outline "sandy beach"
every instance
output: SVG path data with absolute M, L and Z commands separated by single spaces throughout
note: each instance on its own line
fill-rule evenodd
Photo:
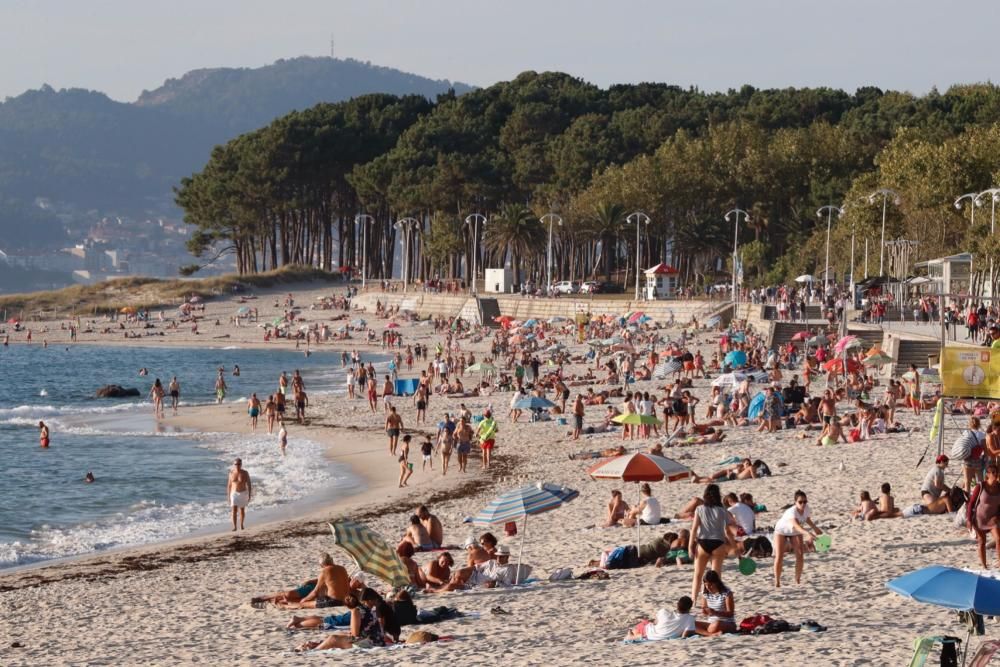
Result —
M 759 434 L 754 427 L 728 428 L 721 444 L 669 447 L 665 454 L 706 475 L 731 455 L 765 460 L 774 474 L 769 478 L 722 483 L 722 493 L 748 491 L 769 510 L 757 517 L 758 526 L 773 526 L 797 489 L 807 491 L 815 522 L 834 539 L 830 553 L 807 555 L 802 584 L 793 584 L 791 559 L 786 560 L 783 588 L 773 588 L 770 559 L 760 559 L 755 575 L 741 576 L 733 559 L 728 559 L 722 577 L 735 593 L 737 619 L 760 613 L 798 623 L 811 618 L 828 628 L 825 632 L 711 638 L 623 645 L 626 629 L 690 592 L 692 565 L 613 571 L 607 580 L 546 581 L 549 572 L 568 566 L 578 575 L 607 547 L 636 543 L 635 528 L 600 528 L 611 489 L 621 488 L 630 504 L 638 499 L 637 485 L 594 481 L 585 473 L 591 461 L 571 460 L 567 454 L 619 444 L 621 432 L 585 436 L 575 443 L 557 421 L 512 424 L 507 416 L 509 392 L 487 397 L 431 400 L 427 427 L 410 428 L 416 412 L 410 398 L 395 400 L 410 433 L 431 432 L 442 414 L 463 402 L 477 415 L 492 404 L 500 421 L 495 466 L 485 474 L 474 457 L 467 473 L 420 472 L 419 454 L 409 488 L 397 489 L 398 464 L 387 452 L 382 413 L 371 415 L 364 400 L 332 395 L 311 397 L 309 426 L 290 425 L 290 448 L 298 436 L 324 443 L 329 459 L 349 465 L 365 483 L 362 492 L 284 520 L 258 524 L 250 507 L 247 530 L 147 546 L 0 574 L 0 665 L 297 664 L 334 660 L 344 664 L 456 664 L 637 665 L 671 661 L 678 664 L 898 665 L 908 662 L 916 636 L 965 633 L 953 614 L 897 596 L 884 588 L 888 579 L 929 564 L 977 567 L 974 542 L 945 515 L 870 522 L 850 521 L 860 491 L 890 482 L 899 507 L 920 502 L 920 484 L 934 457 L 916 465 L 928 442 L 929 413 L 917 418 L 900 408 L 897 414 L 910 433 L 879 435 L 866 442 L 818 447 L 798 429 Z M 325 521 L 345 516 L 369 525 L 394 543 L 400 538 L 417 503 L 427 503 L 444 524 L 446 543 L 461 544 L 474 530 L 464 521 L 502 490 L 542 480 L 580 490 L 580 497 L 556 510 L 531 518 L 523 555 L 541 581 L 526 586 L 416 597 L 417 608 L 445 604 L 473 616 L 428 627 L 453 641 L 413 647 L 296 656 L 290 653 L 298 643 L 325 634 L 317 631 L 285 632 L 292 611 L 252 608 L 250 597 L 286 589 L 316 575 L 323 551 L 353 571 L 348 555 L 334 546 Z M 262 328 L 232 327 L 227 321 L 239 304 L 231 297 L 208 301 L 200 335 L 185 328 L 164 335 L 125 339 L 121 335 L 81 334 L 77 344 L 294 347 L 288 340 L 264 342 Z M 192 430 L 248 433 L 243 405 L 189 408 L 166 423 Z M 272 303 L 290 291 L 299 303 L 310 304 L 333 290 L 314 286 L 292 286 L 259 295 L 260 321 L 282 314 Z M 652 484 L 666 516 L 700 493 L 704 486 L 684 481 Z M 58 322 L 24 323 L 34 331 L 34 343 L 70 344 Z M 442 341 L 427 325 L 401 324 L 403 343 Z M 700 332 L 694 344 L 708 356 L 717 348 L 717 334 Z M 708 380 L 693 383 L 701 421 L 709 393 Z M 305 321 L 327 322 L 340 311 L 304 310 Z M 641 528 L 642 541 L 688 524 Z M 480 359 L 489 348 L 489 337 L 477 344 L 461 343 Z M 663 381 L 643 381 L 635 388 L 663 395 Z M 946 452 L 958 431 L 957 423 L 946 419 Z M 603 406 L 589 406 L 585 422 L 599 423 Z M 379 333 L 386 322 L 369 313 L 364 316 Z M 623 444 L 638 449 L 654 442 L 637 439 Z M 583 364 L 570 364 L 565 372 L 582 373 Z M 24 333 L 11 335 L 11 344 L 23 344 Z M 520 537 L 500 540 L 516 550 Z M 572 336 L 549 334 L 570 345 Z M 491 614 L 498 605 L 510 615 Z M 678 327 L 661 333 L 678 336 Z

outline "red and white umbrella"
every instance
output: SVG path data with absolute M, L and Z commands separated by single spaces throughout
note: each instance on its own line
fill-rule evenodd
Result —
M 599 461 L 587 471 L 593 479 L 615 479 L 627 482 L 647 482 L 666 481 L 670 482 L 682 480 L 693 476 L 693 472 L 686 466 L 672 459 L 643 452 L 637 452 Z M 637 521 L 636 527 L 638 540 L 640 526 Z
M 388 329 L 393 329 L 398 328 L 401 326 L 397 323 L 395 322 L 391 322 L 387 324 L 385 328 Z
M 806 341 L 813 335 L 808 331 L 800 331 L 792 336 L 791 341 Z
M 863 341 L 852 335 L 846 335 L 837 342 L 834 347 L 834 352 L 838 354 L 843 354 L 846 350 L 854 348 L 859 348 L 863 346 Z
M 637 452 L 599 461 L 587 471 L 593 479 L 617 479 L 627 482 L 637 482 L 676 481 L 692 477 L 692 471 L 686 466 L 672 459 L 643 452 Z

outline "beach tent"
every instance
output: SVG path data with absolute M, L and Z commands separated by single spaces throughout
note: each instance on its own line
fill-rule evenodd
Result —
M 729 352 L 728 352 L 724 360 L 724 363 L 734 368 L 739 368 L 745 366 L 747 362 L 747 354 L 741 350 L 734 350 Z
M 751 420 L 759 418 L 763 414 L 764 401 L 767 393 L 762 391 L 756 394 L 751 401 L 748 407 L 747 417 Z M 783 416 L 785 412 L 784 407 L 783 399 L 780 393 L 776 391 L 779 403 L 779 412 L 778 417 Z
M 402 396 L 414 395 L 419 385 L 419 378 L 409 378 L 407 379 L 397 379 L 394 384 L 394 394 Z

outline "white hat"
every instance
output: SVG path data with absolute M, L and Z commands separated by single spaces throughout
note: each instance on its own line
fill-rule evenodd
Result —
M 511 552 L 507 546 L 503 545 L 498 545 L 495 552 L 497 556 L 502 556 L 504 555 L 509 556 Z
M 475 536 L 470 535 L 463 544 L 463 548 L 466 549 L 476 546 L 477 542 Z

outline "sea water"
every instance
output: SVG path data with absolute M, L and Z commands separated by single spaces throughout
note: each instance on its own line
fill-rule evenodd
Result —
M 277 511 L 296 501 L 349 494 L 361 486 L 348 469 L 325 461 L 321 444 L 296 438 L 293 425 L 286 455 L 281 456 L 275 437 L 266 434 L 266 419 L 262 416 L 256 433 L 184 433 L 170 425 L 169 395 L 165 400 L 166 421 L 156 423 L 147 395 L 156 377 L 166 386 L 175 374 L 181 386 L 181 407 L 214 404 L 217 369 L 223 366 L 228 390 L 226 401 L 245 403 L 252 391 L 263 401 L 276 390 L 279 373 L 300 370 L 309 395 L 343 390 L 345 376 L 338 351 L 315 351 L 310 356 L 287 350 L 70 346 L 42 346 L 37 344 L 0 347 L 0 568 L 181 537 L 202 530 L 224 527 L 230 518 L 225 490 L 227 473 L 235 457 L 241 457 L 255 487 L 247 523 L 267 508 Z M 94 390 L 109 383 L 140 389 L 141 398 L 96 399 Z M 39 448 L 37 421 L 44 420 L 52 433 L 50 449 Z M 362 358 L 382 368 L 387 356 L 364 353 Z M 88 471 L 96 476 L 93 484 L 82 481 Z M 231 374 L 237 364 L 241 375 Z

